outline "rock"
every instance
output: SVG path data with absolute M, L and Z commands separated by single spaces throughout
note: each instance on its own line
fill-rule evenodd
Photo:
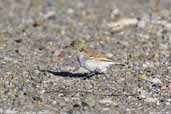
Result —
M 96 104 L 96 97 L 92 95 L 89 95 L 85 97 L 83 101 L 84 103 L 91 107 L 94 107 Z
M 100 104 L 108 106 L 112 105 L 116 105 L 112 100 L 111 98 L 105 98 L 101 100 L 99 100 L 99 102 Z
M 162 84 L 161 80 L 157 78 L 153 78 L 149 81 L 152 82 L 154 84 Z
M 154 63 L 150 61 L 148 61 L 144 63 L 143 66 L 145 68 L 150 68 L 154 67 Z
M 112 19 L 113 19 L 118 16 L 120 15 L 119 9 L 115 8 L 116 9 L 113 9 L 110 15 Z
M 147 98 L 143 101 L 151 103 L 155 103 L 159 100 L 156 98 L 149 97 Z
M 74 12 L 75 11 L 71 8 L 68 8 L 67 13 L 69 14 L 73 14 Z
M 137 78 L 140 80 L 146 80 L 144 81 L 149 80 L 149 77 L 147 75 L 143 74 L 144 75 L 141 75 Z
M 166 100 L 171 103 L 171 98 L 169 99 Z
M 44 15 L 45 20 L 46 19 L 50 19 L 55 17 L 56 13 L 55 11 L 48 11 L 47 14 Z
M 168 89 L 171 90 L 171 82 L 168 86 Z
M 138 91 L 140 94 L 138 97 L 141 99 L 146 99 L 149 95 L 149 93 L 144 90 L 140 88 L 139 87 Z
M 146 26 L 146 22 L 144 20 L 140 20 L 142 21 L 139 21 L 137 25 L 138 27 L 139 28 L 140 28 L 144 29 Z

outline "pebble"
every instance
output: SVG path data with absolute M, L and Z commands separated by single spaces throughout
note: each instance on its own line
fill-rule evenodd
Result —
M 44 15 L 44 18 L 47 19 L 54 18 L 56 14 L 56 12 L 54 11 L 48 11 L 50 12 L 46 12 L 48 13 Z
M 111 15 L 112 20 L 113 19 L 120 14 L 119 9 L 114 8 L 116 9 L 112 10 Z
M 58 102 L 54 100 L 52 103 L 54 105 L 58 104 L 56 103 Z
M 68 8 L 67 13 L 69 14 L 73 14 L 74 12 L 75 11 L 71 8 Z
M 154 103 L 158 101 L 158 99 L 156 98 L 149 97 L 144 100 L 145 102 Z
M 157 78 L 152 78 L 150 81 L 154 84 L 162 84 L 161 80 Z
M 142 21 L 139 21 L 137 25 L 138 27 L 139 28 L 140 28 L 144 29 L 146 26 L 146 22 L 144 20 L 140 20 Z
M 7 62 L 11 62 L 16 63 L 19 62 L 15 59 L 10 57 L 4 57 L 4 63 Z
M 83 101 L 83 102 L 87 104 L 88 106 L 93 107 L 96 105 L 96 100 L 95 96 L 91 95 L 89 95 L 85 97 Z
M 140 92 L 139 98 L 144 99 L 146 99 L 149 95 L 149 93 L 142 89 L 138 89 L 139 94 Z
M 168 89 L 167 88 L 166 85 L 162 85 L 164 86 L 161 86 L 161 90 L 163 91 Z
M 112 100 L 111 98 L 105 98 L 101 100 L 99 100 L 99 102 L 100 104 L 108 106 L 113 105 L 113 104 L 116 105 Z
M 171 98 L 169 99 L 166 100 L 166 101 L 171 103 Z
M 109 111 L 111 109 L 109 108 L 102 108 L 103 111 Z
M 137 78 L 140 80 L 146 80 L 144 81 L 149 80 L 149 77 L 147 75 L 143 74 L 144 75 L 141 75 Z
M 166 105 L 171 105 L 171 103 L 169 102 L 165 102 Z
M 142 65 L 144 66 L 142 67 L 146 68 L 150 68 L 154 67 L 154 63 L 152 62 L 148 61 Z
M 171 90 L 171 82 L 168 86 L 168 89 Z

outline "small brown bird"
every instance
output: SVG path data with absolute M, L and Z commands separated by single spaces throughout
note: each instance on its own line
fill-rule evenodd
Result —
M 76 49 L 77 49 L 78 53 L 78 60 L 80 64 L 80 66 L 89 71 L 90 74 L 99 73 L 106 73 L 108 68 L 112 66 L 114 64 L 116 64 L 111 60 L 113 59 L 108 58 L 105 56 L 96 52 L 95 50 L 87 48 L 87 46 L 86 46 L 84 41 L 82 40 L 77 40 L 73 41 L 70 45 L 71 46 Z

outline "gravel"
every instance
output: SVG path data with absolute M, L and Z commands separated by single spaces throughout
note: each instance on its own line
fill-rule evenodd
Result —
M 171 50 L 171 12 L 170 8 L 171 0 L 147 0 L 76 0 L 73 1 L 65 0 L 0 0 L 0 90 L 0 113 L 7 114 L 87 114 L 171 114 Z M 101 74 L 95 76 L 89 79 L 84 80 L 84 74 L 80 68 L 75 50 L 65 48 L 74 40 L 81 39 L 85 40 L 89 47 L 93 48 L 111 58 L 116 62 L 125 65 L 114 65 L 105 75 Z

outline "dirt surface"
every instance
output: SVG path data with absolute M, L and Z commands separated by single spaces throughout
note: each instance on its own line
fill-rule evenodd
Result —
M 0 113 L 5 114 L 171 114 L 171 22 L 171 1 L 169 0 L 79 0 L 0 0 Z M 81 39 L 85 40 L 89 47 L 96 49 L 99 52 L 111 57 L 117 63 L 125 64 L 124 66 L 114 65 L 109 70 L 106 75 L 97 75 L 89 79 L 83 80 L 83 76 L 79 69 L 79 64 L 76 58 L 75 50 L 64 48 L 76 39 Z

